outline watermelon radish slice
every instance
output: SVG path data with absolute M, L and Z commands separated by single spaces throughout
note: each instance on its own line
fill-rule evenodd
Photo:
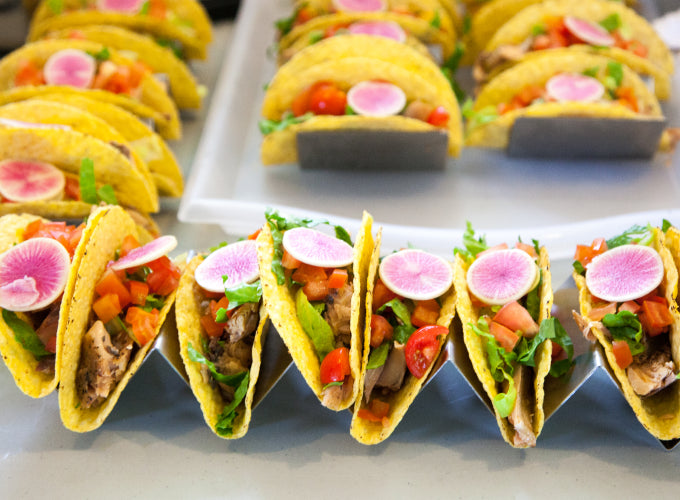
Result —
M 239 285 L 252 282 L 259 278 L 259 272 L 257 256 L 257 246 L 255 240 L 244 240 L 223 247 L 211 253 L 203 261 L 195 270 L 194 277 L 199 286 L 210 292 L 224 292 L 226 288 L 233 288 Z M 223 276 L 228 276 L 225 283 Z
M 94 58 L 82 50 L 68 48 L 57 52 L 50 57 L 45 64 L 44 69 L 44 75 L 46 83 L 52 85 L 65 85 L 82 89 L 89 88 L 92 84 L 96 70 L 96 62 Z
M 377 117 L 385 117 L 399 114 L 404 108 L 406 104 L 406 96 L 402 89 L 392 84 L 385 82 L 365 81 L 357 84 L 350 88 L 347 94 L 347 102 L 354 112 L 359 115 Z
M 594 102 L 600 99 L 604 94 L 605 88 L 597 79 L 584 75 L 568 73 L 553 76 L 546 84 L 547 97 L 559 102 L 577 101 L 578 102 Z
M 33 311 L 42 309 L 55 301 L 62 293 L 65 287 L 70 267 L 70 257 L 68 252 L 62 244 L 51 238 L 32 238 L 12 247 L 0 256 L 0 308 L 12 311 Z
M 108 11 L 132 14 L 137 13 L 141 10 L 143 6 L 148 0 L 97 0 L 97 10 L 102 11 Z
M 5 198 L 13 202 L 23 202 L 49 200 L 59 198 L 63 194 L 65 186 L 65 177 L 63 172 L 51 164 L 34 161 L 12 160 L 0 161 L 0 194 Z
M 584 19 L 572 16 L 564 16 L 564 22 L 565 26 L 570 33 L 580 40 L 588 44 L 598 46 L 609 47 L 614 45 L 615 39 L 611 36 L 607 30 L 600 25 Z
M 443 294 L 451 287 L 453 280 L 453 274 L 450 264 L 442 258 L 420 250 L 408 249 L 388 255 L 382 259 L 379 269 L 379 276 L 388 289 L 400 296 L 414 300 L 425 300 L 437 298 Z
M 354 250 L 348 243 L 332 236 L 308 228 L 301 227 L 287 230 L 283 235 L 282 244 L 286 251 L 294 258 L 308 265 L 327 268 L 338 268 L 347 266 L 353 262 Z
M 507 249 L 496 251 L 479 256 L 470 266 L 467 273 L 467 283 L 469 291 L 481 301 L 490 305 L 501 305 L 518 300 L 536 286 L 538 271 L 537 266 L 533 258 L 523 250 L 517 249 Z
M 586 284 L 591 294 L 603 300 L 611 302 L 623 302 L 639 298 L 652 292 L 661 284 L 664 274 L 664 267 L 662 259 L 656 250 L 644 245 L 623 245 L 612 249 L 594 258 L 587 267 L 586 276 Z
M 109 267 L 114 271 L 126 269 L 143 265 L 166 255 L 177 246 L 177 239 L 171 235 L 166 235 L 158 238 L 140 247 L 133 249 L 123 257 L 112 263 Z
M 397 22 L 389 21 L 368 21 L 366 22 L 357 22 L 352 24 L 348 27 L 348 31 L 352 34 L 362 34 L 382 37 L 392 39 L 401 43 L 405 42 L 407 37 L 406 33 Z
M 387 2 L 384 0 L 332 0 L 332 4 L 335 10 L 339 12 L 378 12 L 387 10 Z

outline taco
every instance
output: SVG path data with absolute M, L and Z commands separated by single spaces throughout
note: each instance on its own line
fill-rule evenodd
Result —
M 215 249 L 209 254 L 196 256 L 189 263 L 180 281 L 175 308 L 181 356 L 194 394 L 200 404 L 206 423 L 214 433 L 223 438 L 234 439 L 244 436 L 248 429 L 255 389 L 259 374 L 264 337 L 269 324 L 261 299 L 262 291 L 258 275 L 257 250 L 254 235 L 250 239 Z M 238 279 L 238 271 L 250 272 Z M 229 277 L 225 283 L 223 276 Z
M 596 238 L 591 245 L 577 245 L 573 276 L 579 291 L 580 315 L 573 313 L 586 338 L 602 347 L 608 367 L 641 424 L 658 440 L 680 439 L 680 386 L 677 382 L 679 353 L 680 319 L 677 309 L 678 272 L 670 249 L 678 250 L 678 231 L 669 229 L 665 235 L 661 229 L 649 225 L 633 227 L 610 239 Z
M 563 49 L 556 49 L 518 64 L 502 73 L 483 87 L 473 105 L 462 111 L 467 118 L 466 131 L 466 145 L 502 148 L 507 147 L 510 131 L 516 118 L 520 116 L 537 117 L 578 116 L 602 119 L 622 119 L 643 120 L 662 117 L 661 106 L 637 74 L 621 63 L 604 57 Z
M 43 0 L 36 9 L 31 22 L 28 40 L 34 41 L 42 37 L 48 32 L 77 27 L 92 25 L 110 25 L 122 27 L 138 32 L 150 34 L 161 44 L 170 46 L 184 57 L 191 59 L 205 59 L 207 54 L 207 45 L 212 41 L 212 31 L 208 15 L 200 2 L 193 0 L 140 0 L 132 2 L 123 2 L 112 0 Z
M 365 130 L 446 131 L 448 135 L 448 150 L 450 155 L 457 156 L 462 142 L 459 107 L 447 79 L 433 62 L 412 49 L 392 40 L 364 35 L 347 35 L 323 40 L 295 56 L 279 70 L 268 86 L 263 103 L 261 129 L 265 134 L 261 150 L 263 164 L 291 163 L 297 161 L 296 134 L 303 131 L 348 129 Z M 380 101 L 365 97 L 375 91 L 382 96 Z
M 2 311 L 0 322 L 0 352 L 18 387 L 26 394 L 35 398 L 46 396 L 56 388 L 59 381 L 59 357 L 68 323 L 68 317 L 73 297 L 73 288 L 84 253 L 85 246 L 101 216 L 99 212 L 77 227 L 63 222 L 54 222 L 33 215 L 23 214 L 11 214 L 0 217 L 0 307 Z
M 182 171 L 172 151 L 161 137 L 142 122 L 133 114 L 117 106 L 74 93 L 56 93 L 41 94 L 38 100 L 58 102 L 81 109 L 104 120 L 121 134 L 125 139 L 130 147 L 149 167 L 153 181 L 158 190 L 159 194 L 164 196 L 179 197 L 183 191 L 183 176 Z
M 544 383 L 548 374 L 559 376 L 570 369 L 573 350 L 571 340 L 556 319 L 550 317 L 553 298 L 548 251 L 536 241 L 531 245 L 519 242 L 512 249 L 506 244 L 488 247 L 485 237 L 476 238 L 470 223 L 464 238 L 465 248 L 456 248 L 455 285 L 457 296 L 457 309 L 463 328 L 463 338 L 474 370 L 492 404 L 498 425 L 505 441 L 516 448 L 534 447 L 544 424 Z M 552 363 L 553 352 L 557 360 Z M 558 361 L 557 356 L 567 356 Z
M 450 263 L 438 257 L 419 250 L 402 250 L 380 259 L 381 232 L 378 232 L 368 273 L 366 298 L 366 325 L 364 333 L 361 377 L 350 430 L 351 435 L 360 442 L 368 445 L 380 443 L 391 435 L 425 383 L 449 335 L 449 328 L 455 312 L 455 293 L 452 286 L 453 272 Z
M 134 61 L 123 56 L 118 52 L 101 44 L 85 40 L 43 40 L 28 44 L 12 52 L 0 60 L 0 105 L 55 92 L 80 94 L 117 105 L 143 118 L 152 120 L 161 135 L 169 139 L 178 139 L 181 135 L 181 127 L 177 108 L 159 81 L 154 79 L 150 68 L 140 61 Z
M 101 201 L 120 204 L 143 213 L 158 211 L 158 196 L 155 188 L 120 149 L 97 139 L 69 129 L 47 128 L 0 128 L 0 159 L 3 163 L 3 180 L 0 184 L 3 198 L 0 208 L 0 214 L 25 212 L 60 218 L 78 218 L 88 216 L 93 206 Z M 25 177 L 29 170 L 37 175 L 45 177 L 42 183 L 36 183 L 29 177 Z
M 670 51 L 649 23 L 629 8 L 618 2 L 599 0 L 576 2 L 572 0 L 558 0 L 538 3 L 524 9 L 498 29 L 477 59 L 475 75 L 479 81 L 484 81 L 511 65 L 531 57 L 535 54 L 568 47 L 579 52 L 592 53 L 612 58 L 624 64 L 640 74 L 654 78 L 655 95 L 660 99 L 669 99 L 671 90 L 671 76 L 673 72 L 673 59 Z
M 122 28 L 114 26 L 84 26 L 77 28 L 73 28 L 47 33 L 45 38 L 52 39 L 83 39 L 102 44 L 107 47 L 123 53 L 129 59 L 141 61 L 150 68 L 156 78 L 167 83 L 170 95 L 179 109 L 197 109 L 201 107 L 202 95 L 205 89 L 200 86 L 186 64 L 168 47 L 162 46 L 150 37 Z
M 150 350 L 170 308 L 173 304 L 182 269 L 164 255 L 178 244 L 173 236 L 163 236 L 140 247 L 140 236 L 134 221 L 121 207 L 104 207 L 98 223 L 84 247 L 84 256 L 73 289 L 73 300 L 60 356 L 60 378 L 59 405 L 62 422 L 70 431 L 85 432 L 98 428 L 112 410 L 126 385 L 137 370 Z
M 324 406 L 336 411 L 348 408 L 356 400 L 360 372 L 361 342 L 364 314 L 362 301 L 365 291 L 367 270 L 373 245 L 371 230 L 372 218 L 365 212 L 359 233 L 352 247 L 347 231 L 336 225 L 336 238 L 309 228 L 320 222 L 309 219 L 284 218 L 271 210 L 265 214 L 267 221 L 257 239 L 259 268 L 265 308 L 305 380 Z M 320 251 L 324 246 L 329 252 Z

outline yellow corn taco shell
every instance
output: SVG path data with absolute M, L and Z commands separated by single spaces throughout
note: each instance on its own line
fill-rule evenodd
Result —
M 231 435 L 220 434 L 217 430 L 218 420 L 226 405 L 218 389 L 214 387 L 204 378 L 200 364 L 191 360 L 188 354 L 188 345 L 192 344 L 193 348 L 200 351 L 204 336 L 200 322 L 201 314 L 201 306 L 200 302 L 202 295 L 194 277 L 194 273 L 199 264 L 203 261 L 204 256 L 197 256 L 190 261 L 181 279 L 176 298 L 175 310 L 180 347 L 180 352 L 190 383 L 191 388 L 200 405 L 206 424 L 218 436 L 229 439 L 236 439 L 242 437 L 247 433 L 252 412 L 252 404 L 260 369 L 264 330 L 268 325 L 268 318 L 263 307 L 260 311 L 261 316 L 252 347 L 252 360 L 247 393 L 237 410 L 238 415 L 234 421 Z
M 99 25 L 95 26 L 86 26 L 47 33 L 46 37 L 50 39 L 70 39 L 80 37 L 106 46 L 121 52 L 130 59 L 143 61 L 154 73 L 165 75 L 168 80 L 170 95 L 180 109 L 200 109 L 202 99 L 200 86 L 184 61 L 178 58 L 171 49 L 161 46 L 152 38 L 126 29 L 114 26 Z
M 264 305 L 271 320 L 289 351 L 296 365 L 309 386 L 323 404 L 336 412 L 347 408 L 356 400 L 361 364 L 361 333 L 363 329 L 364 305 L 361 300 L 365 292 L 367 271 L 373 246 L 372 227 L 372 217 L 365 212 L 361 228 L 354 245 L 353 282 L 353 293 L 351 301 L 351 344 L 349 348 L 350 370 L 350 377 L 353 382 L 351 391 L 343 391 L 343 398 L 339 401 L 330 400 L 330 392 L 322 387 L 320 376 L 320 362 L 312 341 L 304 331 L 296 314 L 295 298 L 286 285 L 279 285 L 275 276 L 271 269 L 273 259 L 274 245 L 270 228 L 266 222 L 257 240 L 258 246 L 258 259 L 262 284 Z
M 365 381 L 370 351 L 372 305 L 375 283 L 378 276 L 378 270 L 380 259 L 381 229 L 377 235 L 371 258 L 367 281 L 367 290 L 365 300 L 366 318 L 363 343 L 364 345 L 359 393 L 354 408 L 353 417 L 351 422 L 350 433 L 360 443 L 368 445 L 378 444 L 390 436 L 404 416 L 411 404 L 415 399 L 429 375 L 435 363 L 433 363 L 419 380 L 407 371 L 402 387 L 387 398 L 383 398 L 389 405 L 389 411 L 383 422 L 373 422 L 358 417 L 358 411 L 365 407 L 364 394 Z M 455 314 L 456 302 L 456 293 L 453 286 L 442 298 L 442 305 L 437 325 L 449 328 Z M 436 359 L 448 337 L 442 337 L 440 341 Z
M 457 295 L 457 311 L 463 327 L 464 341 L 474 370 L 483 386 L 488 397 L 492 402 L 498 393 L 498 384 L 494 379 L 488 365 L 484 339 L 472 330 L 471 325 L 476 325 L 479 318 L 479 311 L 473 304 L 468 290 L 466 276 L 469 265 L 461 256 L 457 254 L 455 264 L 454 283 Z M 544 387 L 545 379 L 550 370 L 551 360 L 552 344 L 550 340 L 546 340 L 538 348 L 535 356 L 535 367 L 531 369 L 533 378 L 533 390 L 529 406 L 533 415 L 532 430 L 535 436 L 538 437 L 544 425 L 545 416 L 543 407 L 545 394 Z M 545 319 L 549 318 L 553 300 L 549 259 L 546 248 L 542 247 L 539 255 L 538 264 L 541 271 L 542 282 L 540 292 L 540 306 L 539 325 Z M 515 430 L 507 418 L 503 418 L 494 407 L 495 416 L 502 435 L 505 441 L 514 447 L 523 447 L 527 446 L 515 442 Z M 519 393 L 516 405 L 519 401 Z
M 346 51 L 346 57 L 316 61 L 318 57 L 323 57 L 328 48 L 340 48 L 327 53 L 332 54 L 342 53 L 342 48 L 355 43 L 357 47 L 365 45 L 366 52 L 370 53 L 369 45 L 374 42 L 378 45 L 398 46 L 407 53 L 410 49 L 391 40 L 362 36 L 357 41 L 352 34 L 326 40 L 300 53 L 280 69 L 281 76 L 277 75 L 270 84 L 264 98 L 262 112 L 265 119 L 280 121 L 284 113 L 291 110 L 293 99 L 305 89 L 319 81 L 331 81 L 346 91 L 352 86 L 362 81 L 381 80 L 395 84 L 405 92 L 408 101 L 420 100 L 433 106 L 443 106 L 449 114 L 448 128 L 449 155 L 455 156 L 459 155 L 462 139 L 460 113 L 456 99 L 450 87 L 446 88 L 439 78 L 446 80 L 437 69 L 432 71 L 437 77 L 428 78 L 430 74 L 429 70 L 421 75 L 418 68 L 436 68 L 431 61 L 414 52 L 400 60 L 392 60 L 390 56 L 384 58 L 352 55 L 357 48 Z M 294 126 L 289 130 L 274 132 L 265 137 L 262 146 L 263 164 L 291 162 L 296 158 L 295 132 L 301 130 L 315 130 L 317 126 L 324 129 L 363 129 L 437 130 L 437 128 L 419 120 L 398 116 L 371 119 L 361 116 L 345 116 L 335 117 L 326 115 L 313 117 L 299 126 Z M 289 78 L 292 72 L 290 68 L 296 69 L 294 78 Z
M 674 70 L 671 52 L 648 22 L 632 10 L 621 3 L 603 0 L 593 0 L 586 2 L 570 0 L 554 0 L 531 5 L 524 9 L 498 29 L 484 49 L 484 53 L 490 53 L 505 45 L 519 45 L 532 35 L 532 28 L 542 23 L 547 17 L 571 15 L 597 23 L 614 14 L 618 15 L 625 30 L 626 36 L 639 41 L 648 48 L 647 57 L 640 57 L 629 51 L 614 47 L 592 47 L 588 45 L 576 45 L 571 48 L 589 53 L 594 53 L 613 58 L 628 66 L 636 72 L 654 78 L 656 96 L 660 99 L 669 99 L 671 89 L 671 76 Z
M 146 213 L 158 211 L 159 204 L 156 189 L 132 163 L 128 158 L 115 147 L 97 139 L 72 130 L 30 129 L 0 129 L 0 158 L 43 161 L 52 164 L 63 171 L 68 176 L 78 176 L 82 160 L 87 157 L 93 161 L 95 178 L 98 185 L 109 184 L 113 189 L 120 204 Z M 92 206 L 81 202 L 61 201 L 32 203 L 53 203 L 55 211 L 52 216 L 79 217 L 84 209 L 87 216 Z M 0 207 L 0 211 L 9 210 L 5 213 L 15 213 L 26 209 L 20 204 L 2 203 Z
M 632 87 L 638 102 L 639 112 L 637 113 L 613 101 L 589 103 L 575 102 L 545 102 L 505 113 L 494 120 L 482 125 L 472 127 L 468 125 L 465 142 L 466 146 L 476 146 L 502 148 L 507 147 L 510 130 L 517 116 L 553 117 L 558 116 L 586 116 L 596 118 L 628 118 L 641 120 L 662 117 L 660 105 L 654 96 L 648 89 L 638 75 L 622 64 L 623 75 L 622 86 Z M 538 55 L 503 72 L 482 88 L 474 105 L 473 110 L 478 112 L 486 108 L 495 110 L 499 104 L 508 102 L 527 84 L 542 86 L 553 76 L 559 73 L 579 73 L 594 68 L 598 68 L 598 75 L 602 75 L 611 59 L 566 49 L 556 49 L 547 53 Z
M 92 217 L 97 217 L 97 224 L 83 250 L 84 254 L 78 270 L 78 276 L 75 282 L 68 327 L 63 339 L 59 363 L 61 368 L 60 377 L 59 404 L 61 419 L 66 428 L 78 432 L 85 432 L 96 429 L 102 424 L 113 409 L 123 390 L 131 378 L 136 372 L 154 343 L 150 341 L 133 353 L 126 370 L 125 374 L 105 401 L 97 407 L 89 408 L 81 407 L 76 388 L 76 379 L 81 357 L 81 344 L 90 324 L 95 293 L 95 286 L 105 271 L 108 262 L 115 259 L 115 255 L 126 236 L 132 235 L 142 241 L 135 222 L 122 208 L 109 206 L 98 209 Z M 166 297 L 163 307 L 160 311 L 158 332 L 174 302 L 176 291 Z
M 6 128 L 20 128 L 24 127 L 31 128 L 30 124 L 41 124 L 65 126 L 73 130 L 95 138 L 115 146 L 125 154 L 129 154 L 131 162 L 144 178 L 148 184 L 153 184 L 149 168 L 129 145 L 124 137 L 113 127 L 99 118 L 75 107 L 52 101 L 45 101 L 38 99 L 33 99 L 0 106 L 0 119 L 12 120 L 27 123 L 0 122 L 0 126 Z
M 604 350 L 609 369 L 614 375 L 625 399 L 629 404 L 640 422 L 651 435 L 661 440 L 680 438 L 680 386 L 677 382 L 657 393 L 643 398 L 636 394 L 628 378 L 627 372 L 619 367 L 613 352 L 611 339 L 599 328 L 593 325 L 590 330 Z M 654 248 L 658 251 L 664 264 L 665 272 L 660 289 L 667 300 L 674 320 L 669 335 L 673 360 L 677 368 L 680 361 L 679 347 L 680 343 L 680 318 L 678 314 L 676 300 L 678 288 L 678 273 L 674 261 L 674 257 L 664 243 L 664 236 L 660 229 L 655 228 Z M 573 276 L 579 291 L 580 314 L 587 321 L 593 305 L 592 297 L 586 285 L 585 277 L 574 272 Z M 675 252 L 679 247 L 678 233 L 674 231 L 665 236 L 670 246 Z
M 15 86 L 15 79 L 22 65 L 29 61 L 42 68 L 51 55 L 65 49 L 76 49 L 92 54 L 100 54 L 105 47 L 104 45 L 86 40 L 43 40 L 28 44 L 12 52 L 0 60 L 0 105 L 33 97 L 52 92 L 75 93 L 120 106 L 141 117 L 153 120 L 160 134 L 169 139 L 179 139 L 181 135 L 181 126 L 177 108 L 161 84 L 148 73 L 144 76 L 133 97 L 126 94 L 118 94 L 98 89 L 79 89 L 67 86 L 47 85 L 31 85 Z M 114 50 L 110 49 L 107 61 L 120 66 L 131 66 L 134 62 Z
M 37 8 L 32 19 L 28 36 L 29 41 L 37 40 L 49 32 L 69 28 L 92 25 L 110 25 L 122 27 L 141 33 L 147 33 L 161 40 L 170 40 L 180 44 L 184 57 L 205 59 L 207 54 L 207 45 L 212 41 L 212 30 L 209 18 L 201 3 L 195 0 L 164 0 L 166 11 L 164 16 L 142 13 L 132 14 L 98 11 L 96 5 L 96 0 L 62 0 L 58 2 L 43 0 Z
M 294 28 L 279 41 L 279 64 L 283 64 L 300 51 L 312 45 L 313 38 L 316 33 L 323 32 L 328 28 L 339 25 L 346 25 L 360 21 L 389 21 L 399 24 L 408 34 L 406 44 L 424 55 L 430 56 L 424 45 L 441 46 L 441 55 L 445 61 L 454 52 L 456 38 L 433 27 L 430 23 L 412 16 L 396 13 L 369 13 L 340 13 L 324 15 L 314 18 L 307 22 Z
M 180 197 L 182 193 L 184 184 L 182 171 L 172 151 L 161 137 L 138 119 L 135 115 L 117 106 L 74 93 L 67 94 L 55 92 L 40 95 L 39 99 L 58 102 L 81 109 L 104 120 L 123 136 L 131 148 L 149 167 L 153 181 L 162 196 Z

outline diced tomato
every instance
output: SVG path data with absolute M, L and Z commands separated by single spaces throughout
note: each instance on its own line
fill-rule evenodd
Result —
M 294 116 L 298 117 L 304 115 L 308 110 L 308 105 L 311 88 L 307 88 L 295 96 L 292 103 L 291 109 Z
M 647 332 L 649 335 L 654 336 L 666 331 L 668 327 L 673 323 L 673 318 L 667 305 L 659 302 L 646 300 L 642 303 L 642 308 L 647 324 L 651 331 Z
M 224 323 L 216 323 L 212 314 L 208 313 L 201 317 L 200 322 L 203 327 L 205 331 L 207 336 L 212 337 L 217 337 L 221 336 L 224 329 Z
M 550 48 L 551 48 L 551 38 L 546 33 L 542 33 L 535 36 L 532 42 L 531 49 L 534 51 L 544 50 Z
M 247 239 L 250 240 L 256 240 L 258 237 L 261 231 L 261 228 L 257 230 L 249 235 Z
M 558 358 L 563 352 L 564 350 L 557 342 L 553 341 L 550 343 L 552 344 L 551 359 L 554 360 Z
M 147 277 L 147 282 L 150 292 L 163 296 L 167 296 L 177 288 L 181 274 L 180 270 L 168 257 L 164 256 L 146 264 L 152 271 Z
M 24 228 L 22 236 L 24 240 L 39 237 L 44 237 L 51 238 L 59 242 L 66 248 L 72 257 L 82 235 L 83 225 L 77 227 L 72 225 L 67 226 L 65 222 L 46 222 L 39 219 L 30 223 Z
M 406 344 L 404 352 L 406 360 L 407 367 L 413 376 L 417 378 L 422 378 L 428 370 L 434 361 L 439 349 L 440 342 L 439 336 L 447 336 L 449 332 L 447 328 L 439 325 L 429 325 L 420 328 L 412 334 Z
M 118 295 L 114 293 L 110 293 L 101 297 L 94 302 L 92 307 L 95 313 L 100 320 L 105 323 L 115 318 L 122 310 L 119 301 Z
M 626 369 L 633 361 L 633 357 L 629 346 L 626 341 L 620 340 L 622 341 L 615 340 L 612 344 L 612 350 L 618 365 L 621 369 Z
M 158 19 L 166 19 L 167 15 L 167 8 L 163 0 L 149 0 L 149 5 L 148 16 Z
M 380 422 L 385 426 L 389 424 L 387 418 L 390 408 L 389 403 L 383 401 L 375 398 L 369 402 L 369 408 L 361 408 L 358 412 L 358 417 L 373 422 Z
M 338 289 L 344 286 L 347 281 L 348 277 L 348 271 L 345 269 L 334 269 L 328 278 L 328 287 L 332 289 Z
M 330 290 L 327 280 L 320 280 L 318 281 L 310 281 L 305 284 L 302 289 L 305 294 L 310 301 L 314 301 L 323 300 L 328 294 Z
M 44 77 L 42 69 L 38 65 L 37 63 L 32 60 L 26 60 L 20 62 L 18 66 L 14 81 L 16 87 L 29 85 L 38 86 L 46 83 Z
M 516 96 L 518 100 L 523 106 L 527 106 L 537 99 L 542 98 L 544 94 L 544 90 L 541 86 L 534 84 L 527 84 L 521 88 L 519 92 Z
M 127 83 L 130 88 L 134 89 L 138 88 L 141 84 L 145 76 L 151 73 L 151 69 L 142 62 L 140 61 L 135 61 L 129 68 L 128 81 Z
M 520 338 L 515 332 L 497 322 L 493 321 L 489 324 L 489 330 L 501 347 L 503 347 L 506 351 L 511 352 L 514 348 Z
M 531 315 L 526 308 L 522 306 L 519 302 L 515 301 L 506 304 L 497 311 L 492 320 L 502 325 L 514 332 L 521 332 L 521 335 L 532 337 L 538 332 L 539 328 L 538 324 L 534 321 Z
M 476 257 L 477 258 L 478 258 L 489 253 L 500 250 L 508 249 L 508 247 L 507 243 L 503 243 L 490 247 L 483 251 L 478 253 Z
M 448 112 L 444 106 L 437 106 L 432 110 L 427 119 L 427 123 L 436 127 L 446 127 L 449 121 L 450 116 Z
M 73 257 L 76 248 L 80 242 L 84 228 L 85 228 L 85 223 L 81 223 L 81 224 L 73 229 L 70 234 L 68 241 L 68 245 L 67 249 L 69 250 L 71 257 Z
M 299 283 L 305 284 L 309 282 L 318 281 L 327 281 L 327 277 L 325 269 L 317 266 L 312 266 L 307 264 L 301 263 L 301 264 L 292 275 L 293 280 Z
M 618 311 L 628 311 L 634 314 L 637 314 L 640 309 L 640 305 L 636 303 L 637 302 L 630 300 L 632 301 L 627 301 L 623 303 L 618 307 Z
M 320 375 L 321 383 L 324 385 L 334 382 L 339 382 L 344 380 L 350 373 L 349 350 L 345 347 L 341 347 L 335 349 L 326 355 L 322 361 L 320 367 Z
M 128 309 L 125 319 L 126 323 L 130 324 L 132 329 L 132 333 L 140 346 L 143 346 L 155 337 L 159 321 L 159 310 L 154 308 L 149 312 L 134 306 Z
M 71 30 L 68 34 L 68 39 L 81 40 L 85 40 L 86 38 L 82 31 L 78 30 Z
M 306 7 L 298 9 L 294 24 L 297 25 L 303 24 L 316 16 L 313 9 Z
M 132 249 L 137 248 L 141 246 L 137 239 L 132 235 L 127 235 L 124 239 L 119 250 L 119 254 L 121 258 L 126 256 Z
M 515 245 L 515 248 L 523 250 L 533 258 L 538 258 L 538 255 L 534 246 L 524 243 L 518 241 Z
M 45 348 L 48 352 L 52 353 L 56 353 L 57 343 L 57 337 L 56 335 L 52 335 L 48 340 L 46 344 L 45 343 Z
M 282 266 L 286 269 L 295 269 L 299 268 L 302 264 L 302 262 L 298 260 L 293 257 L 284 249 L 282 259 Z
M 104 296 L 108 294 L 114 294 L 118 296 L 119 302 L 121 309 L 125 308 L 132 300 L 130 293 L 125 285 L 114 271 L 109 268 L 105 272 L 103 276 L 95 286 L 96 293 L 100 296 Z
M 398 297 L 398 295 L 390 290 L 379 278 L 375 283 L 372 301 L 372 307 L 374 312 L 378 310 L 381 306 L 393 299 Z
M 22 235 L 24 241 L 32 238 L 38 232 L 42 225 L 42 220 L 36 219 L 30 223 L 24 228 L 23 233 L 23 237 Z
M 439 316 L 441 308 L 435 299 L 429 300 L 417 301 L 411 317 L 411 321 L 414 326 L 419 327 L 427 325 L 435 325 Z
M 649 321 L 647 315 L 641 310 L 637 315 L 638 319 L 642 326 L 644 333 L 650 337 L 654 337 L 663 333 L 666 331 L 666 327 L 661 327 L 655 326 Z
M 616 302 L 611 302 L 604 305 L 592 308 L 588 315 L 589 319 L 593 321 L 600 321 L 607 314 L 616 314 L 617 306 Z
M 606 241 L 602 238 L 596 238 L 590 246 L 582 245 L 577 245 L 576 251 L 574 256 L 574 260 L 580 262 L 583 267 L 585 267 L 591 262 L 593 258 L 607 251 Z
M 393 327 L 385 317 L 377 314 L 372 314 L 370 324 L 371 332 L 370 345 L 375 348 L 379 347 L 385 339 L 392 339 L 393 331 Z
M 311 92 L 309 96 L 308 106 L 310 111 L 317 115 L 333 115 L 340 116 L 345 114 L 347 103 L 346 93 L 338 88 L 332 82 L 325 85 L 320 86 Z
M 145 304 L 149 289 L 148 285 L 146 283 L 133 280 L 130 280 L 128 283 L 130 294 L 132 304 L 143 306 Z
M 646 46 L 642 44 L 639 40 L 633 39 L 628 42 L 627 50 L 632 52 L 639 57 L 646 58 L 648 54 L 648 50 Z
M 226 296 L 222 295 L 222 297 L 217 301 L 214 300 L 210 301 L 210 309 L 212 317 L 217 324 L 217 312 L 221 309 L 227 310 L 229 306 L 229 301 Z M 227 318 L 231 318 L 235 310 L 235 309 L 230 310 L 232 311 L 227 311 L 226 314 Z M 219 323 L 223 325 L 227 322 Z
M 325 38 L 329 38 L 335 36 L 339 31 L 347 29 L 349 25 L 348 23 L 343 23 L 335 25 L 326 28 L 324 31 L 323 37 Z
M 635 300 L 640 306 L 646 301 L 652 301 L 659 302 L 667 306 L 666 298 L 658 294 L 658 290 L 654 290 L 648 294 Z
M 65 180 L 65 195 L 67 199 L 78 201 L 81 199 L 80 192 L 79 180 L 74 177 L 67 176 Z
M 637 99 L 635 95 L 635 92 L 632 87 L 626 86 L 621 86 L 616 90 L 617 102 L 626 107 L 637 113 L 639 109 Z

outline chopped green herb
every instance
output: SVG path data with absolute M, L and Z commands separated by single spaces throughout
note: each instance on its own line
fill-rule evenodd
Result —
M 394 340 L 402 344 L 405 344 L 416 329 L 412 324 L 410 318 L 411 313 L 406 305 L 399 299 L 392 299 L 380 307 L 377 311 L 379 313 L 389 307 L 393 312 L 399 323 L 398 325 L 394 327 L 393 334 Z
M 346 105 L 345 111 L 345 115 L 348 116 L 357 115 L 357 113 L 348 105 Z
M 308 120 L 314 116 L 315 113 L 309 112 L 297 117 L 291 112 L 285 112 L 280 121 L 263 119 L 258 122 L 258 126 L 262 135 L 267 135 L 274 132 L 281 131 L 292 125 L 302 123 Z
M 610 33 L 620 28 L 621 26 L 621 21 L 620 17 L 618 13 L 613 13 L 598 23 Z

